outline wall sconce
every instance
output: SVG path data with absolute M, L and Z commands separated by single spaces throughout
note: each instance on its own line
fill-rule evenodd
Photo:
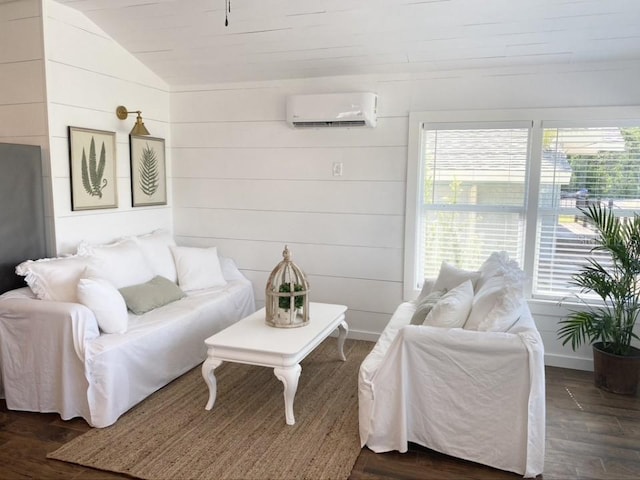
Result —
M 150 132 L 146 128 L 143 122 L 141 115 L 141 111 L 127 111 L 127 108 L 124 106 L 118 106 L 116 110 L 116 114 L 119 119 L 124 120 L 128 118 L 128 113 L 136 113 L 137 115 L 136 121 L 130 133 L 131 135 L 135 135 L 142 136 L 150 135 Z

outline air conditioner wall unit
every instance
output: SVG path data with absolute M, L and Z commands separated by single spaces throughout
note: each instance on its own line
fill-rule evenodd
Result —
M 317 127 L 375 127 L 377 122 L 377 94 L 368 92 L 349 93 L 313 94 L 288 96 L 286 105 L 287 121 L 293 128 Z

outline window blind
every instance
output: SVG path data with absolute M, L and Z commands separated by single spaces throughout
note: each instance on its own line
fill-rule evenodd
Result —
M 424 125 L 422 137 L 422 181 L 419 241 L 420 252 L 417 278 L 436 277 L 443 259 L 464 269 L 477 269 L 490 253 L 497 250 L 506 250 L 512 258 L 522 261 L 528 151 L 530 130 L 526 127 L 474 128 L 436 128 Z
M 536 254 L 533 294 L 557 296 L 579 292 L 571 284 L 571 277 L 586 263 L 591 251 L 596 233 L 579 210 L 593 204 L 601 204 L 612 209 L 616 215 L 625 218 L 633 216 L 634 212 L 640 212 L 640 127 L 554 127 L 543 129 L 543 139 Z M 606 258 L 598 259 L 606 262 Z

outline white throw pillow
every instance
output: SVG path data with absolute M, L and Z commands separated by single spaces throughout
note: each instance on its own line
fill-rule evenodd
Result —
M 174 259 L 177 272 L 179 286 L 185 291 L 202 289 L 226 285 L 226 281 L 222 273 L 216 247 L 203 248 L 179 246 L 170 246 Z
M 227 282 L 237 280 L 246 280 L 246 278 L 240 271 L 235 263 L 233 259 L 224 257 L 219 258 L 222 274 L 224 278 Z
M 475 285 L 475 291 L 479 292 L 485 282 L 489 279 L 498 275 L 511 274 L 517 275 L 522 271 L 516 261 L 509 258 L 508 253 L 504 251 L 500 251 L 498 252 L 494 252 L 484 261 L 479 270 L 481 274 L 479 279 Z
M 23 262 L 17 266 L 15 271 L 18 275 L 25 276 L 25 280 L 38 299 L 45 300 L 69 302 L 78 302 L 76 289 L 78 282 L 86 267 L 92 262 L 91 258 L 75 255 L 73 256 L 41 259 L 36 261 L 30 260 Z
M 85 243 L 81 243 L 78 248 L 78 253 L 92 257 L 100 277 L 105 279 L 112 283 L 116 289 L 132 285 L 146 282 L 153 278 L 155 274 L 145 257 L 139 244 L 135 241 L 131 239 L 126 239 L 118 242 L 106 245 L 99 245 L 93 246 Z
M 524 300 L 524 291 L 523 286 L 524 274 L 520 271 L 511 271 L 506 273 L 496 275 L 485 280 L 480 289 L 474 298 L 470 314 L 464 328 L 468 330 L 487 331 L 506 331 L 517 321 L 520 315 Z
M 467 280 L 456 287 L 444 294 L 441 298 L 433 307 L 422 324 L 432 326 L 450 328 L 459 328 L 464 325 L 470 312 L 474 294 L 471 280 Z
M 433 291 L 444 290 L 448 291 L 456 287 L 467 280 L 472 281 L 472 288 L 480 276 L 480 271 L 472 271 L 461 269 L 445 261 L 443 261 L 437 278 L 433 286 Z
M 80 279 L 77 285 L 77 294 L 79 301 L 90 309 L 95 315 L 100 330 L 105 333 L 125 333 L 128 325 L 128 317 L 127 308 L 123 297 L 111 283 L 104 279 L 93 277 L 89 277 Z
M 173 256 L 170 247 L 176 245 L 175 241 L 170 233 L 164 230 L 156 230 L 149 234 L 132 237 L 139 244 L 146 259 L 156 275 L 162 276 L 170 280 L 175 283 L 177 282 L 177 273 Z

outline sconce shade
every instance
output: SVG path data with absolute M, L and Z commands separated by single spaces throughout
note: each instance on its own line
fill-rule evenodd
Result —
M 150 133 L 147 129 L 144 124 L 141 116 L 141 112 L 136 112 L 138 113 L 135 124 L 134 125 L 130 133 L 131 135 L 146 136 L 150 135 Z
M 142 136 L 146 136 L 150 135 L 150 133 L 145 126 L 142 119 L 141 115 L 141 111 L 127 111 L 127 108 L 124 106 L 118 106 L 116 110 L 116 114 L 119 119 L 124 120 L 127 118 L 129 113 L 136 113 L 137 115 L 136 121 L 130 133 L 132 135 Z

